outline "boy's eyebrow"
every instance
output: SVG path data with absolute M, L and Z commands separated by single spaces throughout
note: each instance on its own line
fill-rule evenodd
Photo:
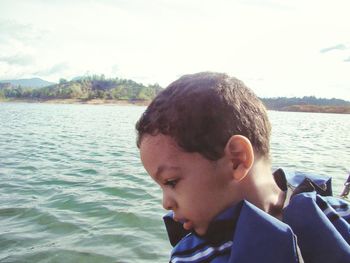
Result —
M 180 167 L 173 166 L 161 165 L 160 165 L 157 170 L 155 174 L 155 177 L 158 181 L 160 178 L 162 173 L 166 170 L 173 170 L 177 171 L 180 170 Z

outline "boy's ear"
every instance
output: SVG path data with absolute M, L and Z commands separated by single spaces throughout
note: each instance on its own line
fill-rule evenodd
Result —
M 248 138 L 244 136 L 240 135 L 233 135 L 228 141 L 225 147 L 225 155 L 229 160 L 229 161 L 232 166 L 232 176 L 235 181 L 240 181 L 247 175 L 251 168 L 254 162 L 254 153 L 252 145 Z

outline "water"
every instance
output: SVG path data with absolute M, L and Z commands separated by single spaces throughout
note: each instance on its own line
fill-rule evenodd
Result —
M 145 108 L 137 106 L 84 105 L 0 103 L 0 262 L 167 262 L 170 248 L 161 218 L 164 212 L 161 206 L 161 192 L 145 173 L 141 165 L 135 142 L 134 124 Z M 350 165 L 350 115 L 303 113 L 269 112 L 273 126 L 272 153 L 274 167 L 283 167 L 333 176 L 334 192 L 339 193 Z
M 281 112 L 269 112 L 270 119 L 272 124 L 272 131 L 271 146 L 273 166 L 286 168 L 292 171 L 298 170 L 332 177 L 333 187 L 334 194 L 339 195 L 343 188 L 344 183 L 350 170 L 350 115 L 335 114 L 313 113 Z

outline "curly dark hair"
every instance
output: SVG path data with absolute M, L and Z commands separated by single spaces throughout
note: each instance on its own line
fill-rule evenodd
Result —
M 223 156 L 225 146 L 231 136 L 236 135 L 242 135 L 249 139 L 252 144 L 255 153 L 268 158 L 269 154 L 269 142 L 271 130 L 271 126 L 264 106 L 255 94 L 239 80 L 222 73 L 204 72 L 195 74 L 183 76 L 169 85 L 169 86 L 156 96 L 136 124 L 137 135 L 137 144 L 139 148 L 144 134 L 156 135 L 161 134 L 171 136 L 185 152 L 198 152 L 211 161 L 218 160 Z

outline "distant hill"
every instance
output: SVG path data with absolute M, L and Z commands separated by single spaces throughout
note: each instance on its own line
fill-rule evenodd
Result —
M 260 98 L 263 102 L 267 109 L 271 110 L 284 111 L 311 112 L 337 113 L 350 113 L 350 102 L 344 100 L 332 98 L 333 99 L 317 98 L 314 96 L 309 96 L 307 97 L 305 96 L 301 98 L 294 97 L 292 98 L 281 97 L 275 98 Z
M 51 82 L 38 78 L 31 78 L 29 79 L 25 79 L 7 80 L 0 80 L 0 83 L 9 83 L 13 86 L 17 86 L 33 88 L 39 88 L 48 86 L 56 84 L 56 83 Z
M 129 79 L 111 78 L 107 78 L 103 75 L 93 75 L 73 78 L 70 82 L 61 78 L 58 84 L 45 81 L 37 78 L 30 81 L 20 80 L 14 84 L 8 83 L 12 81 L 0 81 L 0 100 L 27 100 L 32 101 L 73 100 L 85 103 L 97 99 L 110 103 L 114 100 L 120 101 L 139 102 L 145 102 L 146 104 L 152 100 L 163 89 L 159 84 L 145 85 Z M 267 109 L 281 111 L 319 112 L 332 113 L 350 113 L 350 102 L 344 100 L 332 98 L 333 99 L 317 98 L 313 96 L 299 98 L 295 97 L 291 98 L 282 97 L 274 98 L 260 98 L 265 105 Z M 44 87 L 30 87 L 34 82 L 38 86 L 40 82 Z
M 127 100 L 131 101 L 135 100 L 142 101 L 151 101 L 162 89 L 158 84 L 146 85 L 127 79 L 111 78 L 107 79 L 103 76 L 94 75 L 92 76 L 88 76 L 76 78 L 70 81 L 64 79 L 60 79 L 59 83 L 40 88 L 26 88 L 22 86 L 14 86 L 8 83 L 0 83 L 0 98 L 7 99 L 20 99 L 39 100 L 43 101 L 48 100 L 52 100 L 73 99 L 85 101 L 96 99 L 111 100 Z
M 284 107 L 298 105 L 307 105 L 328 106 L 350 106 L 350 102 L 344 100 L 332 98 L 332 99 L 321 98 L 317 98 L 314 96 L 305 96 L 301 98 L 294 97 L 290 98 L 283 97 L 273 98 L 260 98 L 268 109 L 277 110 L 278 110 Z

